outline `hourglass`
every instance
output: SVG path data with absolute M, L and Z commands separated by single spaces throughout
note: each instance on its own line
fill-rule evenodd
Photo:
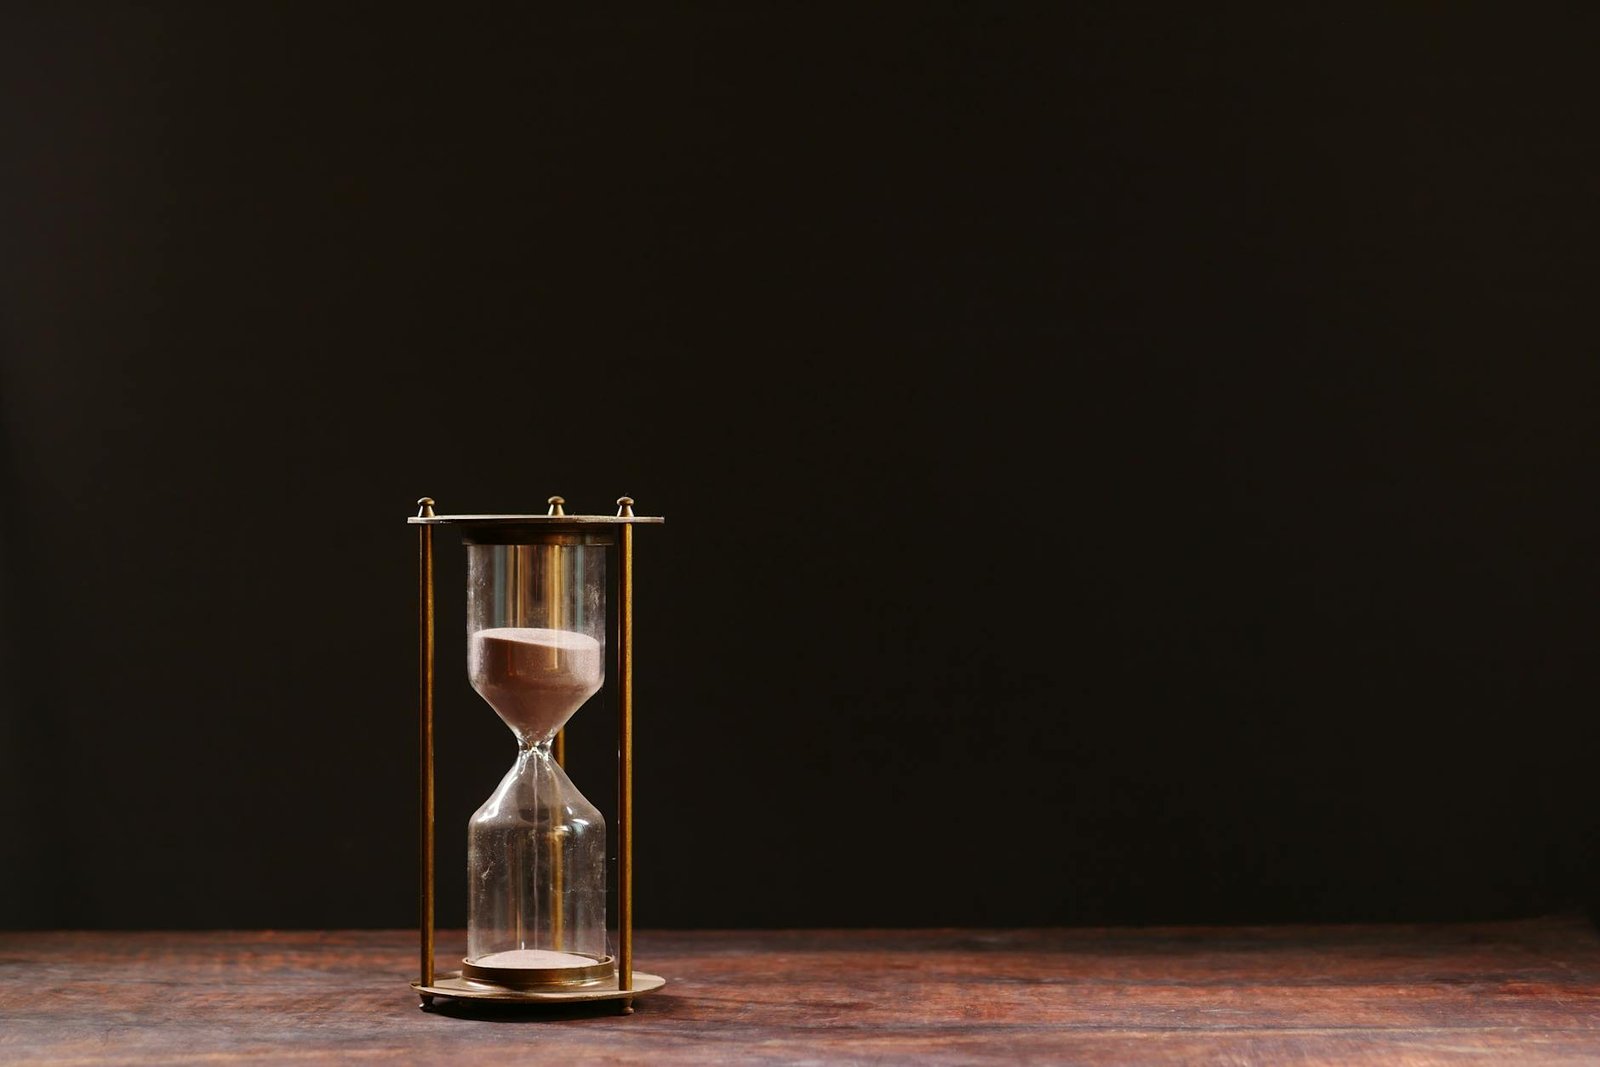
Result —
M 632 550 L 633 526 L 665 520 L 634 515 L 631 497 L 619 498 L 617 515 L 566 515 L 561 497 L 551 497 L 546 515 L 436 515 L 429 497 L 410 521 L 419 531 L 419 614 L 421 975 L 412 985 L 425 1009 L 438 997 L 541 1003 L 615 1000 L 628 1013 L 634 997 L 661 987 L 665 979 L 632 968 Z M 456 526 L 467 554 L 467 675 L 472 687 L 509 729 L 518 745 L 514 764 L 469 821 L 467 950 L 459 971 L 435 974 L 433 738 L 434 640 L 433 527 Z M 617 892 L 614 909 L 607 908 L 607 826 L 600 812 L 565 774 L 565 723 L 607 684 L 612 668 L 617 714 Z M 608 945 L 608 917 L 615 912 L 616 952 Z

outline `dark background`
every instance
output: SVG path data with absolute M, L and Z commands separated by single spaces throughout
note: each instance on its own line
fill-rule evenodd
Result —
M 539 510 L 557 492 L 574 512 L 607 512 L 624 492 L 667 522 L 638 536 L 637 921 L 644 926 L 1017 924 L 1480 918 L 1583 907 L 1595 900 L 1596 411 L 1593 8 L 1588 5 L 337 5 L 131 4 L 10 6 L 0 20 L 0 539 L 0 925 L 127 928 L 407 926 L 415 922 L 415 498 L 428 493 L 448 512 Z M 513 759 L 513 741 L 463 679 L 461 550 L 440 541 L 440 924 L 462 923 L 463 823 Z M 589 710 L 573 721 L 574 779 L 609 805 L 608 716 Z

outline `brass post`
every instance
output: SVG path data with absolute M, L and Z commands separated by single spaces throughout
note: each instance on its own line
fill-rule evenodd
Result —
M 418 526 L 419 548 L 419 801 L 420 977 L 422 986 L 430 986 L 434 980 L 434 827 L 435 817 L 433 730 L 434 659 L 434 595 L 432 526 L 423 524 Z M 419 517 L 434 517 L 433 499 L 425 497 L 419 500 Z M 433 998 L 428 994 L 421 994 L 422 1006 L 428 1006 Z
M 544 626 L 554 630 L 564 630 L 566 626 L 564 597 L 566 580 L 562 545 L 558 542 L 542 546 L 544 561 Z M 565 951 L 564 926 L 564 838 L 559 832 L 550 835 L 548 865 L 551 873 L 550 908 L 551 949 Z M 564 766 L 564 726 L 557 731 L 553 741 L 553 756 L 559 766 Z M 553 494 L 547 500 L 549 516 L 564 516 L 564 498 Z M 564 654 L 558 647 L 551 647 L 550 666 L 554 669 L 559 668 Z
M 559 545 L 550 545 L 550 563 L 546 579 L 547 626 L 561 630 L 565 625 L 562 596 L 564 591 L 565 578 Z M 553 757 L 559 766 L 565 767 L 565 730 L 564 726 L 557 731 L 552 744 Z M 549 516 L 564 516 L 564 498 L 558 495 L 551 495 L 547 500 Z M 561 652 L 552 649 L 553 661 L 558 661 Z
M 553 740 L 552 751 L 554 759 L 558 766 L 565 767 L 565 729 L 564 725 L 557 730 Z M 557 572 L 554 582 L 555 590 L 551 597 L 552 611 L 552 621 L 547 624 L 554 628 L 560 628 L 565 624 L 558 622 L 560 609 L 560 585 L 563 577 Z M 553 556 L 559 560 L 559 548 L 552 547 L 551 551 Z
M 619 848 L 618 989 L 625 992 L 633 989 L 632 946 L 633 901 L 632 837 L 633 825 L 633 743 L 632 700 L 633 577 L 632 573 L 633 525 L 621 524 L 619 540 L 619 612 L 618 619 L 619 671 L 618 718 L 619 773 L 618 824 Z M 632 514 L 631 498 L 619 498 L 619 516 Z M 623 1001 L 623 1012 L 632 1013 L 631 998 Z

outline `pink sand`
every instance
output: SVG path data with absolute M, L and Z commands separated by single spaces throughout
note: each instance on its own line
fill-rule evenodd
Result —
M 573 631 L 538 628 L 504 627 L 479 630 L 471 635 L 469 647 L 469 678 L 474 689 L 488 702 L 524 744 L 548 740 L 582 704 L 601 687 L 603 676 L 599 642 L 587 635 Z

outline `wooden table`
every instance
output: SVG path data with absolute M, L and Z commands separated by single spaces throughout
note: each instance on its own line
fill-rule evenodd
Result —
M 631 1018 L 592 1009 L 549 1013 L 525 1008 L 420 1010 L 410 988 L 416 941 L 409 931 L 155 933 L 0 932 L 0 1064 L 362 1063 L 404 1064 L 583 1063 L 711 1064 L 892 1063 L 935 1064 L 1600 1064 L 1600 936 L 1582 917 L 1468 925 L 1003 930 L 638 932 L 636 965 L 668 978 L 666 989 L 641 999 Z M 448 931 L 440 937 L 441 958 L 462 939 Z

